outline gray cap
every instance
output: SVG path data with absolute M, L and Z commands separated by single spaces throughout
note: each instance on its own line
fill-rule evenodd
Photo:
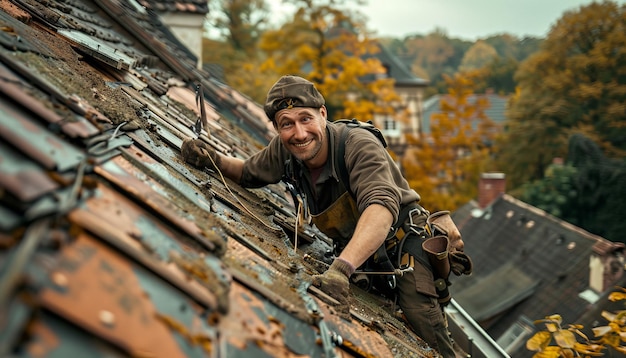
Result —
M 281 77 L 272 87 L 268 92 L 264 108 L 265 113 L 271 121 L 275 120 L 275 116 L 278 111 L 289 108 L 298 107 L 305 107 L 318 108 L 322 107 L 325 103 L 324 97 L 320 93 L 312 82 L 300 77 L 291 75 L 287 75 Z

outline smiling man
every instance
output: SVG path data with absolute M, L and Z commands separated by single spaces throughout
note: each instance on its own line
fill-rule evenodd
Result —
M 223 174 L 245 187 L 259 187 L 283 180 L 293 185 L 307 207 L 312 222 L 334 242 L 336 257 L 326 272 L 312 277 L 312 283 L 338 301 L 343 309 L 349 309 L 350 279 L 358 268 L 386 269 L 392 272 L 396 269 L 411 268 L 406 274 L 392 275 L 379 291 L 388 290 L 397 295 L 399 304 L 411 328 L 445 357 L 455 357 L 448 333 L 441 303 L 450 298 L 436 289 L 435 278 L 442 276 L 447 280 L 447 273 L 441 274 L 431 265 L 421 243 L 430 235 L 425 228 L 430 214 L 419 205 L 420 196 L 410 187 L 381 141 L 372 131 L 349 125 L 328 121 L 324 98 L 310 81 L 297 76 L 283 76 L 269 90 L 264 109 L 279 134 L 264 148 L 246 160 L 221 155 L 202 140 L 186 140 L 180 149 L 186 161 L 198 167 L 218 167 Z M 463 246 L 459 231 L 446 213 L 437 215 L 438 229 L 445 234 L 447 242 L 460 253 Z M 472 266 L 456 264 L 457 272 L 468 273 Z M 362 281 L 370 282 L 369 277 L 359 274 Z M 384 249 L 391 246 L 395 248 L 388 252 Z

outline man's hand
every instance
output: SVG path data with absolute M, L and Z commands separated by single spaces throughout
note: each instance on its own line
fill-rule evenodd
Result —
M 203 141 L 199 139 L 185 139 L 181 147 L 181 153 L 186 162 L 200 168 L 208 167 L 212 169 L 219 167 L 220 158 L 216 151 L 213 148 Z
M 319 288 L 333 298 L 340 302 L 341 305 L 349 308 L 349 277 L 354 273 L 355 269 L 350 263 L 340 258 L 336 258 L 327 271 L 320 275 L 314 275 L 312 278 L 312 284 Z
M 462 252 L 450 252 L 450 258 L 451 270 L 455 275 L 459 276 L 463 274 L 466 275 L 470 275 L 473 270 L 473 263 L 470 257 L 466 254 Z

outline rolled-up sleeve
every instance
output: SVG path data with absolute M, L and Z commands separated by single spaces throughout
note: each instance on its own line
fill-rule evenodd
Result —
M 242 177 L 239 184 L 244 187 L 252 188 L 256 188 L 271 184 L 277 183 L 282 179 L 285 161 L 288 156 L 288 152 L 283 147 L 278 136 L 275 136 L 267 146 L 246 160 L 243 167 Z
M 392 214 L 395 222 L 398 217 L 403 195 L 396 180 L 403 180 L 395 163 L 390 159 L 389 155 L 378 139 L 369 133 L 364 136 L 363 131 L 351 130 L 346 141 L 346 167 L 349 173 L 350 181 L 350 186 L 356 197 L 358 210 L 362 213 L 367 207 L 373 204 L 378 204 L 387 208 Z

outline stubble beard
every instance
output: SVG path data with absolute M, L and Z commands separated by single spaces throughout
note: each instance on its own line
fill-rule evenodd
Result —
M 314 138 L 313 143 L 313 148 L 304 152 L 298 152 L 292 153 L 295 157 L 303 162 L 305 162 L 309 161 L 313 159 L 320 153 L 322 146 L 322 141 Z

